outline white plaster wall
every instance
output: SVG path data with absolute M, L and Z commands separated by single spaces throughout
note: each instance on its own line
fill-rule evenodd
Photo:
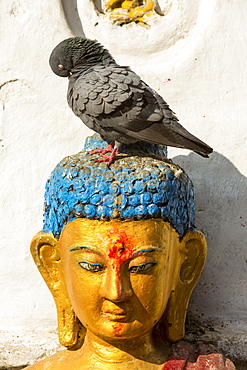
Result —
M 84 32 L 88 38 L 97 38 L 108 47 L 119 63 L 129 65 L 162 95 L 176 113 L 185 127 L 213 147 L 215 151 L 207 160 L 185 150 L 169 149 L 169 155 L 186 170 L 193 181 L 197 192 L 197 226 L 204 231 L 208 241 L 209 251 L 205 270 L 191 300 L 190 310 L 194 315 L 217 318 L 227 324 L 231 320 L 236 323 L 237 331 L 247 335 L 246 313 L 247 309 L 247 163 L 246 159 L 247 149 L 247 104 L 246 71 L 247 49 L 247 2 L 243 0 L 209 0 L 177 1 L 175 11 L 169 15 L 169 28 L 162 19 L 163 28 L 144 29 L 137 25 L 119 28 L 103 18 L 97 17 L 88 0 L 78 2 L 80 21 L 75 14 L 73 6 L 76 2 L 67 0 L 66 4 L 69 21 L 77 34 Z M 36 268 L 29 253 L 29 246 L 32 236 L 42 228 L 42 212 L 45 181 L 57 162 L 65 156 L 80 151 L 89 131 L 73 114 L 67 106 L 66 98 L 67 80 L 59 78 L 52 73 L 48 64 L 50 52 L 57 43 L 73 34 L 66 22 L 62 6 L 59 0 L 48 1 L 28 0 L 0 0 L 1 61 L 0 86 L 1 105 L 0 144 L 0 188 L 2 199 L 0 214 L 0 254 L 0 329 L 3 335 L 2 344 L 7 332 L 27 334 L 31 329 L 52 332 L 56 329 L 56 316 L 53 301 Z M 185 17 L 187 22 L 181 22 L 181 17 Z

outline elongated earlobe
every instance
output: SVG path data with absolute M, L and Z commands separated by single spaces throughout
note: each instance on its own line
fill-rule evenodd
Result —
M 189 301 L 191 294 L 200 276 L 206 259 L 207 247 L 205 236 L 200 232 L 194 231 L 192 232 L 188 232 L 183 238 L 180 244 L 176 275 L 176 279 L 174 281 L 174 285 L 166 310 L 162 318 L 163 336 L 170 342 L 175 342 L 183 338 L 185 333 L 184 325 L 185 325 L 186 314 Z
M 31 244 L 31 253 L 36 264 L 40 272 L 52 294 L 56 304 L 58 319 L 58 324 L 59 338 L 61 345 L 65 346 L 71 349 L 76 349 L 80 348 L 83 342 L 85 334 L 85 329 L 76 316 L 69 300 L 66 287 L 59 251 L 57 247 L 57 241 L 51 233 L 38 232 L 33 238 Z

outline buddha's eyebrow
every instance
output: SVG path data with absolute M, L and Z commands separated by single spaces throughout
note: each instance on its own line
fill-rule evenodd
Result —
M 151 247 L 153 248 L 145 248 L 137 251 L 133 253 L 133 257 L 134 256 L 141 254 L 156 252 L 160 252 L 163 250 L 160 248 L 155 248 Z
M 84 250 L 88 252 L 92 252 L 97 254 L 101 254 L 92 247 L 88 246 L 75 246 L 69 249 L 70 253 L 71 252 L 79 250 Z
M 139 256 L 137 255 L 143 254 L 155 252 L 161 252 L 162 250 L 161 248 L 157 248 L 151 247 L 153 248 L 144 248 L 140 250 L 133 252 L 132 257 Z M 75 246 L 69 249 L 70 253 L 71 252 L 79 250 L 84 250 L 87 252 L 92 252 L 101 255 L 101 253 L 96 250 L 92 247 L 88 246 Z

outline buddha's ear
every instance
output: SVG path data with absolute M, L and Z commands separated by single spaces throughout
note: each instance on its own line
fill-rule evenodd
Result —
M 51 233 L 38 232 L 33 238 L 31 244 L 31 253 L 36 264 L 40 272 L 52 294 L 56 304 L 57 310 L 58 320 L 59 340 L 62 345 L 75 350 L 81 346 L 84 338 L 84 332 L 85 330 L 76 316 L 72 307 L 68 296 L 61 262 L 60 253 L 58 246 L 58 242 Z
M 201 232 L 195 231 L 191 231 L 186 234 L 180 242 L 178 261 L 176 275 L 177 279 L 175 279 L 173 288 L 165 314 L 166 328 L 167 326 L 166 336 L 168 340 L 174 342 L 182 339 L 185 333 L 184 325 L 185 325 L 186 314 L 189 301 L 191 294 L 200 276 L 206 259 L 207 247 L 205 236 Z

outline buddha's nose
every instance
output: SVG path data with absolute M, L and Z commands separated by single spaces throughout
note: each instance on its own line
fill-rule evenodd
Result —
M 130 280 L 127 274 L 125 274 L 119 269 L 110 268 L 106 273 L 104 281 L 102 282 L 101 293 L 101 294 L 104 298 L 114 302 L 120 302 L 128 299 L 133 295 L 133 291 L 132 289 Z

